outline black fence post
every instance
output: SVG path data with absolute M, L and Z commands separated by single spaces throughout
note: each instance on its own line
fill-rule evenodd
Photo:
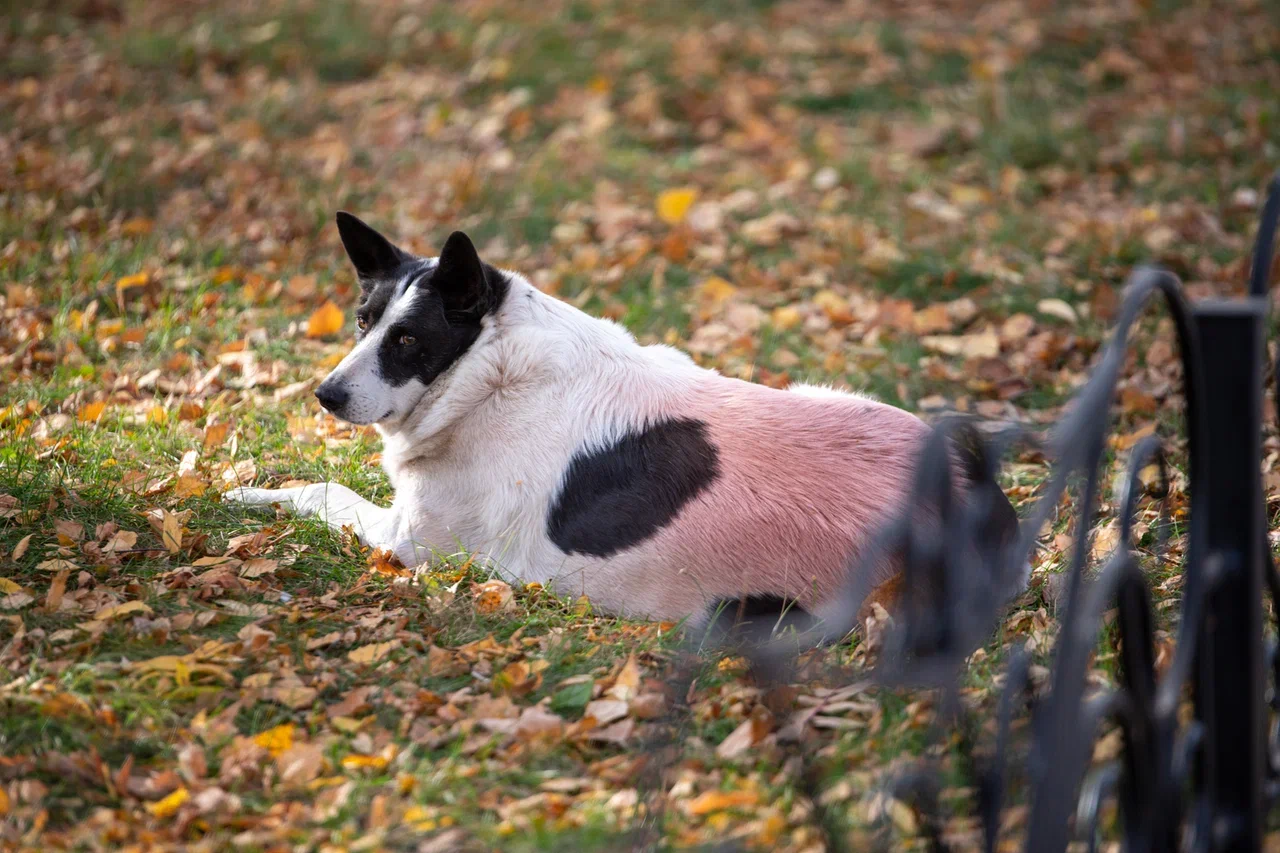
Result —
M 1260 466 L 1267 299 L 1256 294 L 1241 300 L 1200 302 L 1193 309 L 1200 340 L 1206 386 L 1207 444 L 1199 451 L 1211 454 L 1206 466 L 1208 499 L 1198 505 L 1207 516 L 1203 554 L 1222 568 L 1211 591 L 1198 643 L 1194 688 L 1197 715 L 1204 727 L 1204 739 L 1196 767 L 1194 812 L 1202 817 L 1193 849 L 1209 851 L 1256 851 L 1261 849 L 1264 769 L 1266 752 L 1264 647 L 1262 629 L 1263 573 L 1267 535 Z M 1188 574 L 1202 567 L 1187 565 Z M 1188 587 L 1198 579 L 1186 578 Z

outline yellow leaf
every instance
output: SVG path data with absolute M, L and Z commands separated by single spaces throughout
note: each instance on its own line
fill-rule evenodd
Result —
M 155 803 L 147 804 L 146 809 L 154 816 L 162 819 L 172 816 L 189 798 L 189 792 L 185 787 L 181 787 Z
M 353 754 L 343 758 L 341 763 L 344 769 L 350 770 L 359 769 L 370 769 L 381 770 L 388 766 L 389 760 L 385 757 L 380 755 L 372 756 Z
M 782 306 L 774 309 L 771 317 L 773 326 L 778 329 L 784 331 L 793 328 L 801 323 L 803 318 L 799 311 L 795 308 L 791 306 Z
M 77 420 L 84 423 L 98 422 L 105 410 L 106 406 L 106 401 L 99 401 L 84 405 L 77 411 Z
M 147 413 L 147 422 L 153 424 L 163 426 L 167 424 L 168 420 L 168 411 L 162 406 L 157 405 L 150 408 Z
M 0 577 L 0 594 L 10 594 L 23 591 L 23 587 L 8 578 Z
M 343 311 L 329 299 L 309 317 L 306 333 L 307 337 L 314 338 L 324 337 L 335 334 L 341 330 L 344 322 Z
M 383 659 L 394 649 L 401 645 L 397 639 L 382 643 L 378 643 L 362 646 L 352 650 L 348 653 L 347 657 L 351 662 L 359 664 L 369 664 Z
M 683 220 L 689 209 L 698 197 L 698 189 L 691 187 L 683 187 L 663 191 L 658 196 L 656 205 L 657 213 L 660 219 L 668 224 L 673 225 L 679 224 Z
M 126 295 L 128 291 L 146 286 L 149 282 L 149 275 L 145 272 L 125 276 L 117 280 L 115 287 L 118 305 L 123 309 L 126 301 Z
M 143 602 L 136 600 L 106 607 L 98 611 L 95 615 L 96 620 L 105 622 L 115 618 L 133 613 L 141 613 L 150 614 L 154 611 Z
M 718 303 L 726 301 L 736 293 L 737 288 L 729 282 L 718 276 L 712 276 L 704 281 L 699 288 L 699 297 L 707 302 Z
M 950 198 L 953 204 L 962 207 L 973 207 L 990 202 L 990 192 L 984 188 L 960 184 L 951 186 L 950 193 Z
M 254 736 L 252 741 L 257 745 L 267 749 L 273 758 L 277 757 L 293 746 L 294 725 L 289 722 L 266 730 Z

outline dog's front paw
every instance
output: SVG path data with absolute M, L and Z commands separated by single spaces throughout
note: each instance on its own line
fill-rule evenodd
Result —
M 222 494 L 223 502 L 254 506 L 263 506 L 278 502 L 282 499 L 276 490 L 245 487 L 236 487 Z

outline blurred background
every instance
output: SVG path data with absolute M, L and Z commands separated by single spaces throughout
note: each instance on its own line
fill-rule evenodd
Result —
M 545 289 L 628 325 L 643 338 L 683 344 L 710 366 L 780 386 L 800 377 L 856 385 L 913 408 L 959 407 L 997 416 L 1052 408 L 1079 377 L 1130 265 L 1155 258 L 1207 289 L 1240 280 L 1259 189 L 1279 160 L 1280 30 L 1272 3 L 1155 0 L 938 2 L 795 0 L 472 2 L 297 0 L 238 2 L 60 0 L 6 8 L 0 43 L 0 274 L 36 294 L 10 293 L 10 306 L 59 295 L 104 296 L 98 318 L 165 307 L 200 318 L 181 339 L 197 369 L 211 346 L 269 331 L 269 344 L 315 361 L 303 321 L 329 302 L 348 310 L 354 286 L 331 221 L 340 207 L 354 211 L 408 247 L 431 253 L 452 228 L 467 230 L 490 262 L 520 270 Z M 55 322 L 25 356 L 50 365 L 90 361 L 107 335 L 60 335 Z M 330 311 L 311 338 L 342 340 L 352 327 Z M 131 343 L 144 350 L 175 342 L 144 328 Z

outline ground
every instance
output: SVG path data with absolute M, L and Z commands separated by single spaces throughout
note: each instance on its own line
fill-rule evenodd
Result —
M 1240 292 L 1261 189 L 1280 160 L 1280 29 L 1266 2 L 825 2 L 792 0 L 470 2 L 62 0 L 7 9 L 0 30 L 0 842 L 22 849 L 265 850 L 642 849 L 721 843 L 778 851 L 922 846 L 920 820 L 885 783 L 925 743 L 932 699 L 831 676 L 832 665 L 855 671 L 874 653 L 874 631 L 820 653 L 824 676 L 765 691 L 734 657 L 684 660 L 678 625 L 619 621 L 536 588 L 510 589 L 456 554 L 421 579 L 316 523 L 249 513 L 218 499 L 231 485 L 337 480 L 379 501 L 389 498 L 374 436 L 321 415 L 310 390 L 351 344 L 354 284 L 332 220 L 348 208 L 419 252 L 433 252 L 452 229 L 467 230 L 489 262 L 522 271 L 544 290 L 625 324 L 644 340 L 675 343 L 722 372 L 778 386 L 808 380 L 862 389 L 928 417 L 947 409 L 1047 425 L 1087 374 L 1130 268 L 1150 259 L 1177 271 L 1195 295 Z M 1031 639 L 1038 666 L 1047 665 L 1071 511 L 1064 504 L 1038 555 L 1030 587 L 964 675 L 970 703 L 988 708 L 1007 649 Z M 1168 321 L 1150 321 L 1125 368 L 1112 446 L 1119 461 L 1138 435 L 1158 426 L 1178 448 L 1178 375 Z M 968 782 L 956 767 L 943 778 L 948 837 L 962 849 L 976 845 Z M 1042 456 L 1011 458 L 1003 484 L 1024 514 L 1047 470 Z M 1157 607 L 1171 633 L 1179 595 L 1177 526 L 1169 564 L 1150 563 Z M 1108 490 L 1092 557 L 1116 542 Z M 1280 446 L 1267 428 L 1267 486 L 1274 490 Z M 1156 509 L 1143 506 L 1141 544 L 1151 550 Z M 1174 521 L 1184 509 L 1185 479 L 1174 478 Z M 1112 679 L 1105 643 L 1093 677 Z

